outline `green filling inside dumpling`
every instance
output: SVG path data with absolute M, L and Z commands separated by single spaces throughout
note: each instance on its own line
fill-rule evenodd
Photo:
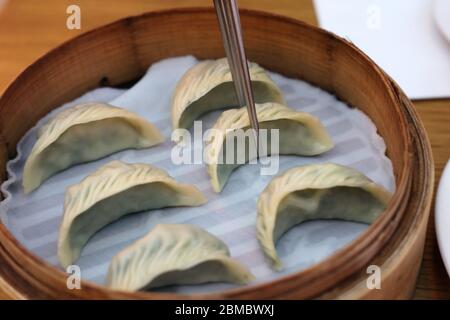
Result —
M 106 282 L 110 288 L 122 290 L 143 290 L 172 285 L 200 284 L 210 282 L 227 282 L 241 284 L 250 282 L 254 277 L 244 265 L 230 257 L 230 252 L 225 243 L 215 236 L 194 225 L 186 224 L 158 224 L 145 236 L 141 238 L 114 256 L 110 265 Z
M 43 181 L 54 174 L 72 166 L 78 164 L 98 159 L 121 150 L 140 147 L 142 142 L 139 133 L 134 126 L 120 118 L 112 118 L 98 121 L 75 125 L 62 134 L 58 139 L 47 147 L 38 157 L 36 167 L 34 174 L 42 175 L 40 181 Z
M 69 247 L 65 253 L 71 255 L 71 261 L 77 260 L 84 246 L 91 237 L 102 228 L 125 215 L 142 211 L 182 205 L 189 205 L 192 201 L 191 197 L 178 191 L 164 183 L 159 182 L 155 182 L 150 184 L 139 185 L 105 199 L 97 203 L 82 214 L 75 218 L 70 228 L 66 243 Z
M 319 140 L 311 129 L 299 122 L 287 119 L 281 119 L 277 120 L 260 122 L 260 129 L 267 129 L 267 143 L 265 144 L 267 152 L 265 154 L 269 156 L 273 154 L 311 156 L 319 154 L 328 150 L 331 147 Z M 254 147 L 252 135 L 246 135 L 245 144 L 241 145 L 237 143 L 237 139 L 235 136 L 233 145 L 234 149 L 230 156 L 227 158 L 227 144 L 225 141 L 222 147 L 221 159 L 218 159 L 217 170 L 217 174 L 220 190 L 221 190 L 229 178 L 233 170 L 255 158 L 256 152 L 249 153 L 250 148 Z M 272 147 L 272 133 L 271 129 L 279 129 L 279 140 L 273 143 L 278 143 L 279 148 L 278 152 L 273 152 Z M 245 133 L 251 127 L 246 127 L 242 129 Z M 233 139 L 232 135 L 228 134 L 226 139 Z M 231 163 L 227 160 L 232 159 Z M 234 155 L 234 160 L 231 156 Z
M 230 258 L 228 263 L 224 263 L 220 260 L 212 260 L 203 262 L 191 268 L 174 270 L 163 273 L 154 279 L 143 288 L 140 290 L 149 290 L 154 288 L 163 287 L 171 285 L 191 285 L 207 283 L 222 282 L 240 284 L 244 284 L 252 280 L 251 274 L 244 272 L 236 273 L 232 268 L 241 268 L 238 264 L 233 262 Z
M 385 204 L 375 197 L 369 192 L 361 188 L 341 186 L 325 189 L 307 189 L 294 192 L 287 195 L 279 204 L 277 213 L 278 213 L 273 235 L 274 242 L 276 241 L 288 230 L 294 226 L 305 221 L 320 219 L 336 219 L 364 223 L 368 224 L 372 223 L 385 208 Z
M 203 96 L 190 104 L 182 114 L 179 121 L 179 128 L 184 128 L 189 129 L 198 118 L 207 113 L 218 109 L 233 108 L 239 106 L 233 82 L 225 82 L 215 87 Z M 255 103 L 276 102 L 282 102 L 283 100 L 279 92 L 266 83 L 258 81 L 252 81 L 252 85 Z

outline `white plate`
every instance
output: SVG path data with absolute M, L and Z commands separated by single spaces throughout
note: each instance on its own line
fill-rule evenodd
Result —
M 438 189 L 436 200 L 435 215 L 435 222 L 437 237 L 439 245 L 442 258 L 445 266 L 450 277 L 450 160 L 446 166 L 442 175 Z
M 438 27 L 442 33 L 447 39 L 449 42 L 450 40 L 450 1 L 448 0 L 435 0 L 434 3 L 434 16 L 436 23 Z

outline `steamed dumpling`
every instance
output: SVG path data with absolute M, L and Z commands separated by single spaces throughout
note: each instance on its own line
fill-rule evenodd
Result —
M 200 206 L 206 202 L 204 195 L 194 186 L 177 182 L 164 171 L 153 166 L 145 164 L 129 164 L 118 161 L 112 161 L 85 178 L 79 183 L 68 188 L 65 196 L 64 213 L 59 233 L 58 246 L 58 257 L 62 266 L 66 267 L 74 262 L 80 255 L 81 251 L 91 236 L 108 224 L 128 214 L 153 209 L 158 209 L 166 207 L 185 206 Z
M 190 129 L 194 121 L 202 115 L 214 110 L 239 106 L 233 83 L 230 69 L 226 58 L 215 60 L 208 60 L 199 63 L 186 72 L 177 85 L 172 98 L 172 121 L 173 129 L 182 128 Z M 255 103 L 276 102 L 284 104 L 284 99 L 281 91 L 269 76 L 264 69 L 255 63 L 249 62 L 249 71 L 254 94 Z
M 266 155 L 275 154 L 271 150 L 271 140 L 270 129 L 279 129 L 279 154 L 292 155 L 312 156 L 321 154 L 329 150 L 333 147 L 333 142 L 319 119 L 307 113 L 299 112 L 277 103 L 266 103 L 264 104 L 256 104 L 256 108 L 260 129 L 268 129 L 267 146 Z M 230 110 L 223 112 L 213 127 L 219 134 L 215 133 L 205 147 L 205 161 L 207 164 L 207 169 L 214 191 L 220 192 L 224 186 L 233 170 L 242 165 L 242 161 L 239 163 L 238 159 L 243 159 L 247 162 L 255 158 L 257 154 L 249 152 L 249 146 L 253 140 L 248 140 L 244 148 L 238 148 L 239 144 L 235 143 L 235 163 L 226 163 L 227 155 L 227 144 L 225 139 L 232 140 L 231 136 L 239 129 L 246 130 L 251 128 L 250 121 L 248 117 L 247 108 L 243 108 Z
M 323 219 L 339 219 L 369 224 L 373 222 L 385 208 L 391 196 L 389 192 L 359 172 L 351 168 L 335 164 L 317 164 L 295 167 L 274 178 L 260 195 L 257 204 L 258 211 L 257 220 L 257 237 L 264 252 L 274 269 L 281 269 L 281 264 L 275 248 L 276 241 L 288 230 L 293 226 L 308 220 Z
M 151 147 L 162 142 L 164 138 L 155 126 L 132 112 L 102 103 L 84 103 L 63 111 L 58 114 L 39 130 L 37 140 L 25 164 L 23 175 L 23 182 L 24 192 L 28 193 L 37 188 L 40 184 L 51 176 L 74 165 L 98 159 L 122 150 L 132 148 L 138 149 Z
M 247 268 L 230 257 L 230 253 L 226 245 L 218 238 L 197 226 L 186 224 L 159 224 L 145 236 L 119 253 L 112 259 L 107 277 L 107 284 L 110 288 L 129 291 L 142 290 L 171 285 L 201 284 L 211 282 L 227 282 L 239 284 L 246 284 L 254 278 Z

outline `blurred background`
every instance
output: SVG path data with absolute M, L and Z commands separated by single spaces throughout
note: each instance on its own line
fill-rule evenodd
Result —
M 414 103 L 424 123 L 431 141 L 435 162 L 437 183 L 444 166 L 450 156 L 450 53 L 450 0 L 238 0 L 239 7 L 266 11 L 298 19 L 334 32 L 357 45 L 397 81 Z M 0 0 L 0 96 L 15 78 L 30 64 L 50 50 L 65 41 L 91 29 L 126 16 L 136 15 L 149 11 L 178 7 L 212 7 L 212 0 L 48 0 L 44 1 L 24 0 Z M 443 265 L 436 240 L 432 208 L 422 269 L 417 285 L 416 298 L 443 298 L 450 299 L 450 281 Z M 80 8 L 80 29 L 68 28 L 67 21 L 72 12 L 67 10 L 73 4 Z

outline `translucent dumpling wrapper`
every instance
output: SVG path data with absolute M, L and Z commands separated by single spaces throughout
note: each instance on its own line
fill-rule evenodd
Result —
M 201 62 L 190 69 L 186 72 L 177 85 L 172 98 L 172 121 L 173 129 L 182 128 L 189 129 L 195 120 L 207 113 L 219 109 L 238 107 L 239 106 L 228 62 L 226 58 L 215 60 L 208 60 Z M 255 103 L 276 102 L 285 104 L 282 92 L 262 67 L 255 63 L 248 62 L 249 71 L 253 89 Z
M 129 164 L 113 160 L 85 178 L 78 184 L 70 186 L 65 193 L 64 213 L 59 233 L 58 246 L 58 256 L 61 266 L 66 267 L 72 264 L 79 256 L 84 246 L 95 233 L 108 224 L 128 214 L 153 209 L 180 206 L 200 206 L 206 202 L 205 196 L 193 185 L 178 183 L 163 170 L 147 164 Z
M 246 284 L 254 278 L 247 268 L 232 258 L 226 245 L 218 238 L 197 226 L 186 224 L 159 224 L 145 236 L 113 257 L 107 277 L 107 285 L 114 289 L 130 291 L 143 290 L 170 285 L 188 285 L 215 282 L 226 282 L 238 284 Z
M 113 153 L 130 148 L 138 149 L 151 147 L 162 142 L 164 138 L 155 126 L 136 114 L 124 109 L 101 103 L 84 103 L 60 112 L 38 131 L 38 138 L 25 164 L 23 174 L 23 182 L 24 192 L 28 193 L 35 189 L 44 181 L 53 175 L 74 165 L 102 158 Z
M 257 237 L 262 248 L 272 267 L 278 271 L 281 267 L 281 262 L 277 254 L 275 246 L 278 239 L 293 226 L 309 220 L 324 219 L 336 219 L 371 224 L 385 208 L 391 196 L 389 192 L 361 173 L 351 168 L 335 164 L 329 163 L 325 164 L 317 164 L 295 167 L 274 178 L 260 195 L 257 204 Z
M 262 155 L 272 155 L 276 154 L 310 156 L 319 155 L 333 148 L 333 143 L 329 135 L 319 119 L 310 114 L 297 111 L 277 103 L 255 104 L 260 129 L 266 129 L 268 134 L 264 135 L 260 132 L 260 142 L 264 143 L 264 148 L 260 150 Z M 244 163 L 256 158 L 256 149 L 253 138 L 248 134 L 245 143 L 239 144 L 236 140 L 233 145 L 228 143 L 233 141 L 235 136 L 240 137 L 235 132 L 248 133 L 251 127 L 247 109 L 243 108 L 228 110 L 222 113 L 211 130 L 212 135 L 206 143 L 205 148 L 205 160 L 213 189 L 218 193 L 222 190 L 233 170 Z M 278 141 L 273 141 L 271 129 L 278 129 Z M 277 150 L 273 148 L 274 144 L 278 146 Z

